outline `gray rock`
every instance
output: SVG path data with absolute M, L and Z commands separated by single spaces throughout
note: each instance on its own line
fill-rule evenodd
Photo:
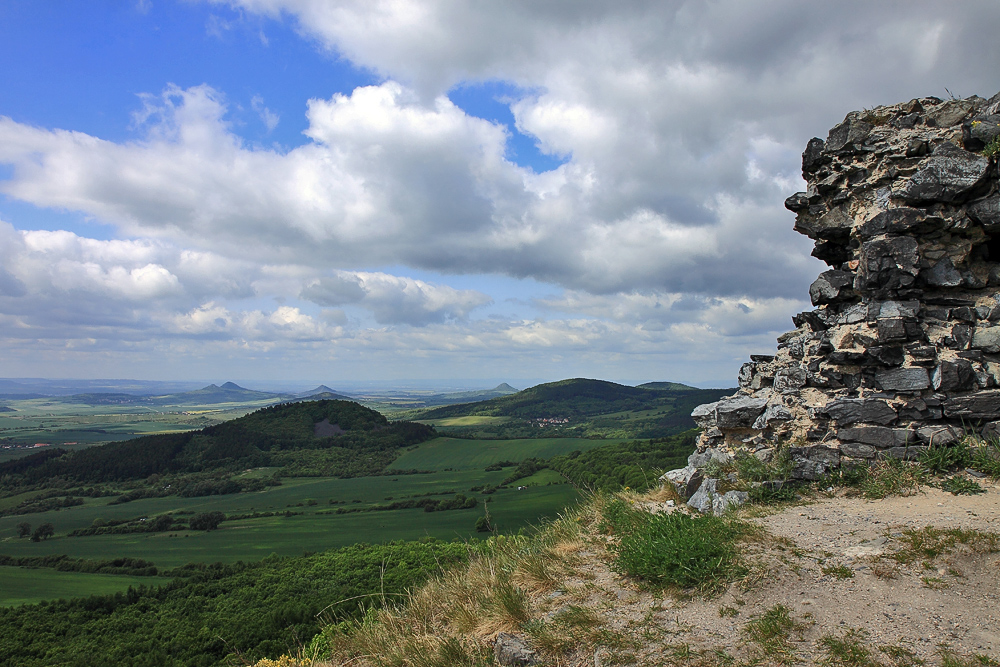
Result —
M 959 359 L 953 362 L 944 361 L 936 367 L 932 375 L 932 385 L 935 390 L 947 392 L 956 391 L 964 391 L 972 389 L 976 378 L 972 365 L 968 360 Z
M 825 142 L 819 138 L 811 138 L 807 144 L 807 146 L 802 155 L 802 173 L 808 174 L 813 172 L 824 164 L 830 161 L 829 157 L 824 154 Z
M 716 490 L 718 482 L 716 478 L 706 478 L 696 492 L 687 500 L 687 505 L 696 510 L 702 513 L 708 513 L 712 511 L 713 507 L 713 500 L 717 494 Z
M 853 289 L 854 277 L 850 272 L 835 270 L 830 270 L 822 273 L 812 284 L 809 289 L 810 298 L 813 305 L 818 305 L 834 303 L 840 301 L 851 300 L 855 298 L 855 293 Z
M 712 458 L 712 454 L 711 450 L 705 450 L 703 451 L 697 451 L 691 454 L 688 458 L 688 467 L 700 468 L 707 464 Z
M 861 292 L 876 289 L 885 289 L 896 290 L 911 287 L 915 282 L 915 277 L 919 272 L 918 264 L 920 259 L 917 241 L 911 237 L 896 237 L 887 239 L 876 239 L 862 244 L 859 255 L 859 264 L 854 283 L 855 290 Z
M 783 391 L 789 389 L 798 389 L 803 387 L 807 384 L 808 375 L 806 370 L 798 366 L 782 369 L 776 372 L 773 381 L 773 386 L 776 391 Z
M 982 225 L 987 232 L 994 232 L 1000 229 L 1000 195 L 995 195 L 990 197 L 978 200 L 969 204 L 967 208 L 967 213 L 973 220 Z
M 987 419 L 994 420 L 1000 418 L 1000 390 L 993 389 L 980 391 L 965 395 L 949 398 L 944 403 L 944 415 L 949 418 L 958 419 L 964 418 L 969 419 Z
M 927 450 L 927 446 L 908 446 L 906 447 L 896 447 L 880 451 L 879 456 L 888 458 L 892 458 L 906 460 L 916 460 L 921 453 Z
M 794 229 L 799 232 L 813 239 L 828 239 L 847 238 L 853 226 L 853 221 L 842 207 L 837 207 L 818 217 L 801 214 L 797 216 Z
M 846 442 L 841 444 L 841 454 L 849 457 L 870 459 L 875 457 L 877 449 L 870 445 L 853 442 Z
M 721 428 L 737 428 L 750 427 L 766 407 L 767 398 L 758 398 L 747 396 L 721 399 L 716 405 L 715 411 L 717 425 Z
M 984 426 L 981 431 L 981 434 L 984 439 L 993 443 L 1000 442 L 1000 421 L 991 421 Z
M 926 118 L 927 124 L 932 127 L 950 127 L 961 123 L 977 106 L 977 101 L 974 97 L 964 99 L 954 99 L 946 101 L 927 113 Z
M 718 402 L 703 404 L 698 406 L 692 411 L 691 416 L 699 428 L 706 429 L 710 428 L 716 425 L 716 409 Z
M 963 284 L 963 279 L 962 274 L 955 268 L 950 258 L 945 257 L 931 268 L 922 272 L 921 276 L 928 285 L 942 287 L 953 287 Z
M 895 368 L 876 372 L 876 381 L 883 390 L 899 392 L 916 392 L 930 387 L 930 379 L 926 368 L 919 367 L 911 367 L 907 368 Z
M 973 334 L 971 341 L 971 347 L 980 350 L 989 354 L 995 354 L 1000 352 L 1000 326 L 994 327 L 989 327 L 977 326 Z
M 682 498 L 686 498 L 690 495 L 689 486 L 693 479 L 700 475 L 695 467 L 688 465 L 686 467 L 669 471 L 665 473 L 659 478 L 664 485 L 668 483 L 672 485 L 676 491 Z
M 939 217 L 929 217 L 925 211 L 910 207 L 897 207 L 881 212 L 857 228 L 857 235 L 865 241 L 882 234 L 905 235 L 927 231 L 944 226 L 944 220 Z
M 917 436 L 922 443 L 932 446 L 946 446 L 958 441 L 964 436 L 964 431 L 957 426 L 937 425 L 921 427 L 917 429 Z
M 884 401 L 879 399 L 839 399 L 828 403 L 822 411 L 840 425 L 847 425 L 859 422 L 872 423 L 886 425 L 893 423 L 897 417 L 896 411 Z
M 869 304 L 869 318 L 912 318 L 916 317 L 920 307 L 919 301 L 913 300 L 902 301 L 889 300 L 885 301 L 874 301 Z
M 746 503 L 749 499 L 749 494 L 741 491 L 729 491 L 722 495 L 716 495 L 712 501 L 712 513 L 717 516 L 721 516 L 729 510 L 740 506 Z
M 950 142 L 945 142 L 934 151 L 925 161 L 923 166 L 915 173 L 899 193 L 905 201 L 912 204 L 935 202 L 958 202 L 970 195 L 985 181 L 989 167 L 989 159 L 964 150 Z
M 506 667 L 522 667 L 536 665 L 538 660 L 536 652 L 530 649 L 523 640 L 511 634 L 500 632 L 497 637 L 494 647 L 494 656 L 498 663 Z
M 897 445 L 894 429 L 882 426 L 858 426 L 854 427 L 842 428 L 837 430 L 837 437 L 842 441 L 847 441 L 865 444 L 880 448 L 888 448 Z
M 763 430 L 770 427 L 774 422 L 785 421 L 792 419 L 792 414 L 785 406 L 778 404 L 774 404 L 768 406 L 765 410 L 755 421 L 752 427 L 758 430 Z
M 824 150 L 833 153 L 856 147 L 863 143 L 873 129 L 873 125 L 858 118 L 849 118 L 831 130 L 825 143 Z

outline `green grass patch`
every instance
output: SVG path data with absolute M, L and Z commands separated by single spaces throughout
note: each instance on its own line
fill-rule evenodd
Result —
M 518 462 L 527 458 L 548 458 L 577 451 L 584 451 L 605 445 L 616 444 L 621 441 L 579 438 L 542 438 L 499 440 L 474 440 L 444 437 L 440 437 L 410 448 L 389 465 L 387 470 L 442 470 L 446 468 L 461 470 L 482 469 L 492 464 L 505 461 Z
M 615 570 L 662 588 L 695 589 L 703 593 L 714 593 L 744 569 L 736 542 L 750 530 L 747 526 L 730 518 L 707 516 L 694 517 L 683 513 L 656 514 L 635 510 L 622 500 L 612 500 L 605 509 L 603 527 L 619 538 L 611 547 L 614 557 Z
M 783 604 L 777 604 L 763 614 L 747 622 L 743 630 L 744 635 L 766 659 L 778 664 L 789 664 L 795 661 L 795 653 L 790 640 L 793 633 L 801 634 L 804 625 L 792 618 L 790 609 Z
M 64 572 L 49 568 L 0 567 L 0 578 L 3 582 L 0 592 L 0 606 L 12 606 L 35 603 L 44 600 L 64 599 L 94 595 L 103 595 L 126 591 L 130 587 L 165 585 L 170 580 L 163 577 L 142 577 L 72 572 Z

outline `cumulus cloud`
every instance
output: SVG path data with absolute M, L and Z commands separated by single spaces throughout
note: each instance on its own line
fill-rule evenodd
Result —
M 333 276 L 323 277 L 305 286 L 299 296 L 322 306 L 341 306 L 349 304 L 357 304 L 371 311 L 376 322 L 383 324 L 405 324 L 421 326 L 431 323 L 464 318 L 474 309 L 492 302 L 488 295 L 474 290 L 458 290 L 446 285 L 433 285 L 421 280 L 380 273 L 359 272 L 355 273 L 340 272 Z
M 167 328 L 171 337 L 208 340 L 213 345 L 324 345 L 328 355 L 390 350 L 424 359 L 449 350 L 459 359 L 510 351 L 555 365 L 572 357 L 600 365 L 617 356 L 646 354 L 678 364 L 662 347 L 685 348 L 689 357 L 732 366 L 754 346 L 770 347 L 822 265 L 808 256 L 810 243 L 791 232 L 792 217 L 780 203 L 801 186 L 798 157 L 808 138 L 824 133 L 850 110 L 928 94 L 989 94 L 1000 51 L 990 31 L 1000 18 L 1000 5 L 986 0 L 965 3 L 962 10 L 930 0 L 812 4 L 790 0 L 697 2 L 690 0 L 550 3 L 527 0 L 481 3 L 411 0 L 375 3 L 362 0 L 212 0 L 243 12 L 291 22 L 311 41 L 381 77 L 381 83 L 307 101 L 305 144 L 285 152 L 247 144 L 229 123 L 224 92 L 203 84 L 144 96 L 134 119 L 138 140 L 117 143 L 67 129 L 44 129 L 0 117 L 0 162 L 14 169 L 0 187 L 6 196 L 38 206 L 84 212 L 134 240 L 99 242 L 57 232 L 19 232 L 0 224 L 0 303 L 13 328 L 76 318 L 106 327 Z M 565 157 L 566 163 L 542 174 L 507 160 L 511 128 L 469 115 L 447 97 L 450 89 L 501 80 L 523 92 L 508 101 L 517 130 L 534 138 L 541 152 Z M 533 302 L 547 317 L 486 317 L 493 294 L 448 286 L 446 276 L 499 274 L 543 283 L 553 296 Z M 424 281 L 380 271 L 388 266 L 437 273 L 441 281 Z M 270 131 L 280 120 L 258 96 L 250 103 Z M 221 15 L 207 29 L 222 35 L 229 28 Z

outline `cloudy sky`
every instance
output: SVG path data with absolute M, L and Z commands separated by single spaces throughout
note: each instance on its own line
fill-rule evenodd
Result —
M 821 269 L 781 202 L 800 188 L 800 153 L 810 137 L 822 136 L 851 110 L 923 96 L 990 96 L 1000 89 L 1000 3 L 984 2 L 741 0 L 298 0 L 33 2 L 0 2 L 0 320 L 0 377 L 115 377 L 317 383 L 403 379 L 548 380 L 582 376 L 630 382 L 673 380 L 704 386 L 733 386 L 738 365 L 752 352 L 770 352 L 793 314 L 808 307 L 807 286 Z

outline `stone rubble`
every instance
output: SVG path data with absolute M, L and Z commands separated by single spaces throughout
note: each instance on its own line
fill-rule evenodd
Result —
M 830 265 L 808 289 L 815 309 L 793 316 L 795 329 L 779 336 L 775 355 L 754 355 L 739 371 L 737 394 L 696 408 L 691 415 L 702 430 L 691 466 L 664 475 L 687 498 L 703 484 L 698 468 L 738 450 L 753 452 L 763 461 L 782 443 L 790 445 L 796 479 L 814 479 L 839 466 L 887 456 L 911 459 L 928 446 L 948 446 L 970 432 L 996 438 L 1000 433 L 1000 199 L 996 150 L 1000 143 L 1000 93 L 988 101 L 978 97 L 944 100 L 928 97 L 850 114 L 823 139 L 810 139 L 801 160 L 808 188 L 787 198 L 785 207 L 797 214 L 794 229 L 816 242 L 812 255 Z

